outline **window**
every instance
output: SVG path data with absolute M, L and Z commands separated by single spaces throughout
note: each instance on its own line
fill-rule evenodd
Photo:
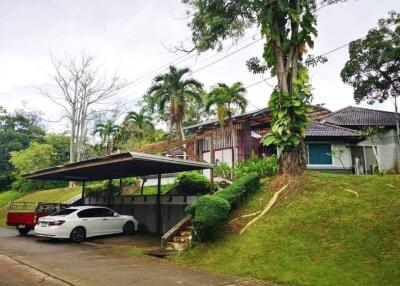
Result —
M 114 216 L 114 212 L 112 210 L 105 208 L 90 208 L 92 209 L 87 209 L 83 210 L 78 213 L 78 217 L 82 218 L 93 217 L 110 217 Z
M 87 209 L 80 211 L 77 215 L 79 216 L 77 217 L 83 218 L 94 217 L 94 209 Z
M 50 215 L 53 216 L 65 216 L 70 214 L 76 211 L 78 209 L 74 209 L 68 208 L 66 209 L 64 209 L 59 211 L 52 214 Z
M 307 144 L 307 151 L 306 153 L 308 157 L 308 164 L 311 165 L 332 165 L 332 159 L 331 155 L 329 155 L 331 152 L 331 144 L 315 143 L 313 144 Z
M 111 210 L 106 208 L 100 208 L 102 209 L 98 209 L 99 215 L 99 216 L 104 217 L 113 217 L 114 215 L 114 211 Z

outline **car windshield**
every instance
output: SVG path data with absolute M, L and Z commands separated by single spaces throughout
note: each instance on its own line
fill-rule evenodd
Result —
M 66 209 L 64 209 L 54 213 L 49 216 L 65 216 L 70 214 L 76 211 L 78 209 L 68 208 Z

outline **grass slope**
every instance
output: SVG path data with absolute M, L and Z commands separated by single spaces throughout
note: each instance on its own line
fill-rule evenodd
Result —
M 12 190 L 3 192 L 0 193 L 0 227 L 6 226 L 5 222 L 8 203 L 14 200 L 28 202 L 39 202 L 37 201 L 46 202 L 57 202 L 62 203 L 72 198 L 77 195 L 81 192 L 80 186 L 75 188 L 65 188 L 37 191 L 26 194 L 20 193 Z
M 223 239 L 213 244 L 200 246 L 172 259 L 180 263 L 210 271 L 300 285 L 400 285 L 400 176 L 362 176 L 336 175 L 311 172 L 304 175 L 299 190 L 290 194 L 266 215 L 252 226 L 241 236 L 237 234 L 226 234 Z M 250 198 L 232 217 L 257 211 L 265 205 L 271 194 L 265 190 Z M 358 192 L 359 198 L 355 194 L 344 190 L 352 190 Z

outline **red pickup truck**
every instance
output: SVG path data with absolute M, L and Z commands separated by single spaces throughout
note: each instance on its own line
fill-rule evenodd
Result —
M 26 235 L 29 231 L 33 229 L 39 218 L 50 214 L 58 211 L 69 206 L 64 204 L 56 203 L 32 202 L 18 202 L 14 201 L 9 204 L 6 224 L 9 226 L 15 226 L 20 234 L 21 235 Z

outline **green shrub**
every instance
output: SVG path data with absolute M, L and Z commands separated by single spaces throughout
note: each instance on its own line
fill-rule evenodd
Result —
M 227 219 L 229 213 L 230 207 L 229 203 L 225 200 L 219 197 L 211 195 L 204 195 L 197 200 L 194 207 L 190 209 L 190 210 L 194 216 L 193 221 L 193 225 L 195 230 L 194 235 L 194 240 L 197 242 L 205 242 L 215 240 L 220 231 Z
M 215 193 L 215 195 L 224 199 L 228 201 L 232 206 L 236 206 L 239 202 L 243 200 L 246 195 L 253 192 L 258 189 L 260 183 L 260 179 L 259 175 L 254 173 L 254 174 L 245 175 L 226 188 L 220 190 Z
M 217 176 L 227 179 L 231 180 L 232 168 L 226 163 L 220 163 L 219 165 L 214 168 L 214 174 Z
M 255 191 L 259 188 L 260 180 L 258 174 L 251 174 L 243 177 L 243 178 L 236 180 L 233 184 L 226 188 L 218 191 L 212 195 L 205 195 L 199 198 L 194 204 L 190 205 L 186 208 L 186 212 L 192 215 L 193 219 L 193 225 L 195 230 L 194 241 L 197 242 L 206 242 L 214 240 L 219 233 L 223 225 L 226 221 L 230 210 L 237 206 L 238 203 L 247 195 Z
M 278 168 L 278 159 L 276 155 L 273 155 L 266 158 L 260 158 L 253 154 L 248 160 L 244 161 L 239 161 L 235 166 L 234 172 L 236 178 L 240 178 L 246 175 L 250 174 L 257 173 L 261 178 L 269 176 L 274 176 Z
M 177 192 L 181 193 L 190 194 L 206 194 L 210 192 L 210 183 L 208 179 L 204 175 L 197 172 L 184 172 L 179 174 L 178 175 L 176 181 L 176 188 Z

